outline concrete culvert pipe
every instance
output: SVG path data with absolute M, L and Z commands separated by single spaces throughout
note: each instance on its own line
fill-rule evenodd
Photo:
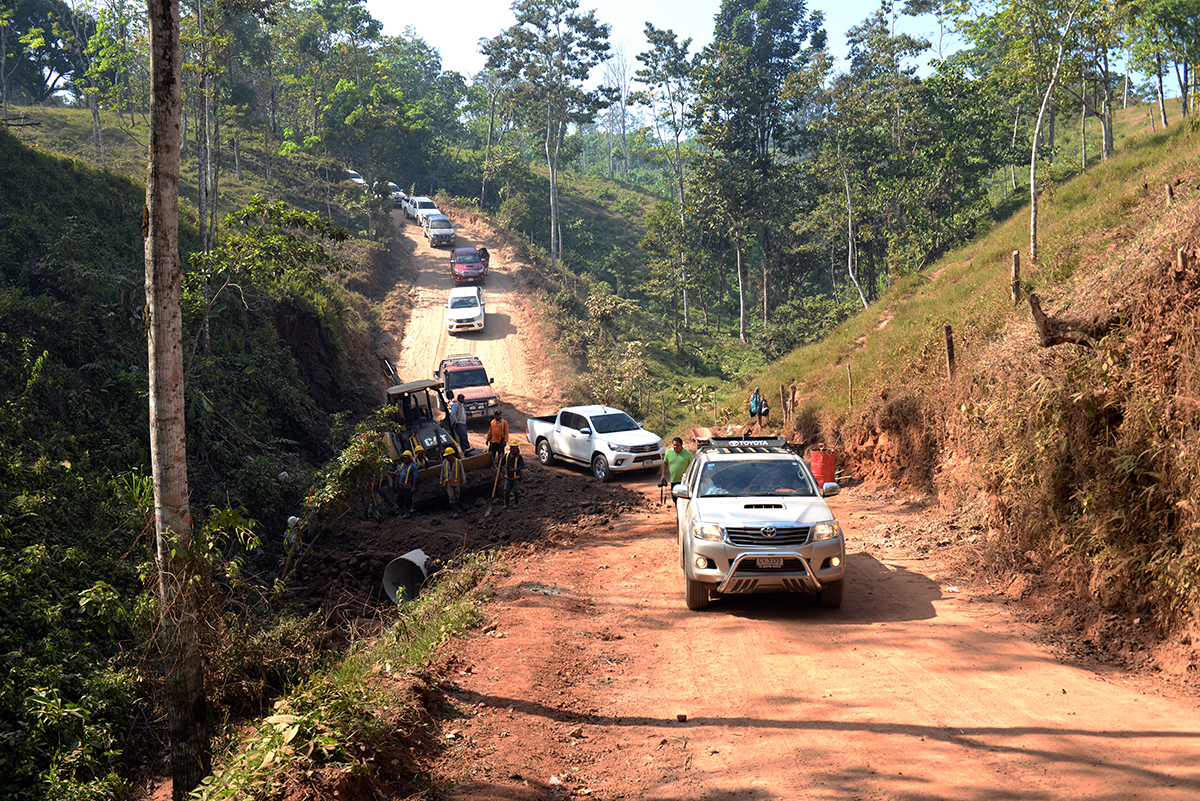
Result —
M 383 578 L 383 586 L 390 599 L 396 603 L 412 601 L 416 598 L 426 577 L 425 567 L 428 557 L 422 550 L 418 549 L 409 552 L 391 561 L 385 568 Z

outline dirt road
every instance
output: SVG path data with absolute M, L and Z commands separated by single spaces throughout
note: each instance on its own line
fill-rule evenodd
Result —
M 444 552 L 510 544 L 508 572 L 495 579 L 488 624 L 473 637 L 447 645 L 433 669 L 446 701 L 435 724 L 440 748 L 429 765 L 435 786 L 411 797 L 469 801 L 585 797 L 603 799 L 1192 799 L 1200 797 L 1200 708 L 1183 687 L 1101 666 L 1062 661 L 1012 596 L 964 581 L 951 567 L 980 531 L 943 521 L 919 507 L 874 499 L 863 488 L 850 488 L 830 501 L 846 532 L 850 556 L 844 606 L 830 611 L 787 595 L 724 598 L 699 614 L 685 609 L 669 505 L 660 505 L 654 476 L 626 476 L 602 486 L 580 468 L 540 467 L 533 459 L 522 508 L 484 517 L 482 496 L 461 521 L 434 512 L 351 531 L 358 545 L 377 549 L 379 563 L 414 546 Z M 534 318 L 522 299 L 504 248 L 494 247 L 487 332 L 449 342 L 441 326 L 441 304 L 450 285 L 446 254 L 430 252 L 421 240 L 414 255 L 422 264 L 411 317 L 399 363 L 406 375 L 429 375 L 434 354 L 456 349 L 482 354 L 515 418 L 554 407 L 536 346 L 523 336 Z M 482 224 L 460 228 L 464 244 L 483 236 Z M 334 559 L 327 572 L 331 581 L 346 574 Z
M 455 645 L 445 658 L 455 707 L 442 721 L 442 734 L 449 746 L 436 771 L 450 786 L 440 797 L 450 799 L 533 799 L 575 796 L 642 799 L 1193 799 L 1200 796 L 1200 717 L 1195 700 L 1148 678 L 1061 663 L 1049 650 L 1030 641 L 1039 632 L 1021 623 L 1003 598 L 992 599 L 949 574 L 935 543 L 916 544 L 908 535 L 921 514 L 871 500 L 850 490 L 830 503 L 846 528 L 850 554 L 845 604 L 831 611 L 784 596 L 725 598 L 699 614 L 685 610 L 670 517 L 653 496 L 640 510 L 581 529 L 546 548 L 532 548 L 499 583 L 487 633 Z
M 451 335 L 446 331 L 444 305 L 453 286 L 450 270 L 450 248 L 431 248 L 415 222 L 407 221 L 398 208 L 392 216 L 413 246 L 412 260 L 417 273 L 411 296 L 411 309 L 393 362 L 402 379 L 431 378 L 439 360 L 445 355 L 462 353 L 480 356 L 495 382 L 494 387 L 506 408 L 525 412 L 556 409 L 550 375 L 544 360 L 526 350 L 535 333 L 531 329 L 535 316 L 518 274 L 521 266 L 515 261 L 515 249 L 487 234 L 488 228 L 467 218 L 455 217 L 458 240 L 457 247 L 487 246 L 491 255 L 489 273 L 484 286 L 486 309 L 484 331 Z M 510 424 L 516 423 L 517 414 L 511 415 Z

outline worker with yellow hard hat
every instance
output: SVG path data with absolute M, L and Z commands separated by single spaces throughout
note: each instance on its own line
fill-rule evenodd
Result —
M 509 451 L 502 457 L 499 468 L 504 478 L 503 490 L 504 508 L 517 508 L 519 499 L 518 485 L 524 475 L 525 463 L 519 447 L 519 441 L 513 438 L 509 443 Z
M 395 470 L 393 481 L 402 518 L 407 518 L 411 516 L 414 510 L 413 496 L 419 470 L 414 460 L 413 453 L 406 449 L 401 455 L 401 463 Z
M 465 467 L 458 457 L 458 453 L 454 447 L 448 445 L 443 452 L 443 461 L 441 473 L 441 484 L 445 487 L 450 505 L 452 518 L 458 518 L 461 487 L 465 480 Z

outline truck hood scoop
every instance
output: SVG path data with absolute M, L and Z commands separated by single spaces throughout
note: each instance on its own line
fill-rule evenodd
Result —
M 763 503 L 746 503 L 744 506 L 745 509 L 781 509 L 785 508 L 784 504 L 771 502 L 767 502 Z

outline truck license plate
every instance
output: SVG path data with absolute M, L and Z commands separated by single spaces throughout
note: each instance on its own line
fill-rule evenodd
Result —
M 761 569 L 778 569 L 783 567 L 783 557 L 758 557 L 756 560 L 757 567 Z

